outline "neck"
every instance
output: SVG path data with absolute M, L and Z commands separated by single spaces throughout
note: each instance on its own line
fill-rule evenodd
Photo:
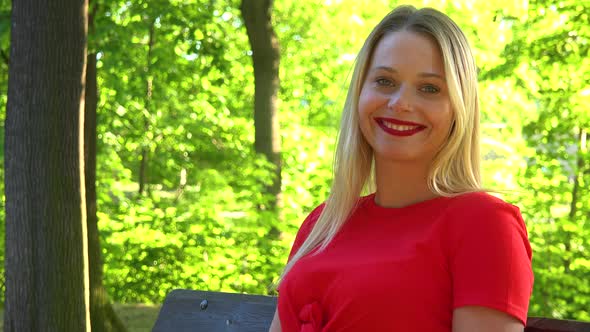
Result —
M 384 207 L 397 208 L 406 206 L 434 198 L 438 196 L 428 188 L 428 178 L 429 164 L 421 165 L 421 163 L 405 163 L 375 160 L 376 193 L 375 198 L 377 204 Z

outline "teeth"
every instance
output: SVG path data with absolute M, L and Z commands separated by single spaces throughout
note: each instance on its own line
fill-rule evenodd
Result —
M 386 127 L 399 131 L 407 131 L 412 130 L 417 128 L 418 126 L 397 125 L 385 121 L 382 123 L 384 123 Z

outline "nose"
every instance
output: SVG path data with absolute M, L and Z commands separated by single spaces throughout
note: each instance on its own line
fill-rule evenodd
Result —
M 400 88 L 393 92 L 391 94 L 387 105 L 389 109 L 393 110 L 395 112 L 406 112 L 412 110 L 412 93 L 411 89 L 409 89 L 407 85 L 401 85 Z

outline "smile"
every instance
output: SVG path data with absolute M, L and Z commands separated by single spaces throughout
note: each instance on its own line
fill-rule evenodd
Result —
M 413 126 L 397 125 L 387 122 L 382 123 L 389 128 L 399 131 L 406 131 L 415 129 L 419 126 Z
M 427 128 L 422 125 L 414 123 L 392 119 L 386 118 L 376 118 L 375 120 L 381 129 L 387 133 L 394 136 L 410 136 L 415 134 Z

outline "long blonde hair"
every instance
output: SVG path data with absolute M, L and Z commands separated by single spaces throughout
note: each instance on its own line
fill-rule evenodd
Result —
M 357 58 L 343 111 L 334 164 L 334 177 L 330 193 L 323 210 L 308 237 L 286 266 L 281 276 L 281 280 L 299 259 L 319 246 L 320 252 L 328 245 L 354 210 L 363 189 L 372 191 L 374 186 L 373 152 L 360 131 L 357 107 L 362 86 L 374 49 L 382 38 L 387 34 L 403 30 L 425 34 L 437 42 L 443 57 L 446 78 L 453 110 L 453 126 L 447 140 L 435 157 L 431 165 L 428 181 L 429 188 L 435 193 L 441 196 L 454 196 L 462 193 L 481 190 L 479 155 L 479 109 L 477 91 L 477 71 L 469 43 L 460 28 L 446 15 L 434 9 L 428 8 L 417 9 L 412 6 L 400 6 L 391 12 L 375 27 L 366 40 Z

